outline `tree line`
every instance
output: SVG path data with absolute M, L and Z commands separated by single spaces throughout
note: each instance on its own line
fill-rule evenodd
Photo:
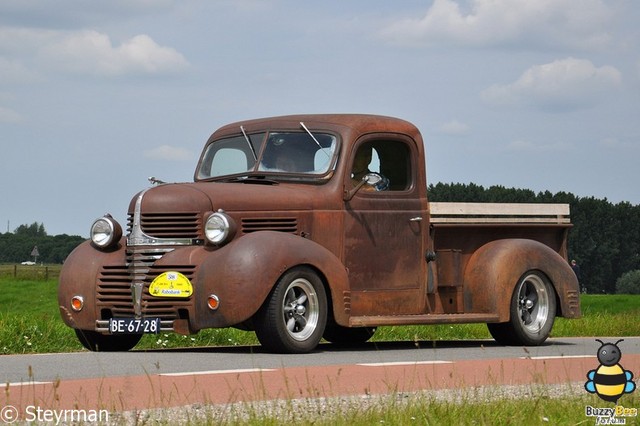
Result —
M 569 232 L 568 243 L 568 256 L 579 264 L 581 273 L 581 283 L 588 293 L 616 293 L 616 281 L 626 273 L 640 269 L 640 205 L 633 205 L 628 202 L 612 203 L 604 199 L 597 199 L 593 197 L 578 197 L 570 193 L 560 192 L 553 194 L 548 191 L 536 193 L 530 190 L 493 186 L 486 188 L 477 184 L 439 183 L 428 185 L 429 201 L 450 202 L 499 202 L 522 203 L 568 203 L 570 207 L 571 221 L 573 226 Z
M 37 261 L 37 263 L 52 264 L 58 264 L 63 263 L 66 258 L 73 249 L 85 240 L 82 236 L 70 236 L 65 234 L 52 236 L 47 235 L 44 224 L 36 222 L 30 225 L 21 225 L 12 233 L 0 233 L 0 263 L 20 263 L 26 261 Z M 35 247 L 37 247 L 37 256 L 32 256 Z

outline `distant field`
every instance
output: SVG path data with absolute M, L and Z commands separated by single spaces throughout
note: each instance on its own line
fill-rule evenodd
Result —
M 0 354 L 61 352 L 82 350 L 73 330 L 64 325 L 60 317 L 57 299 L 57 280 L 21 279 L 0 276 Z M 557 319 L 551 337 L 604 336 L 640 336 L 640 295 L 583 295 L 581 299 L 583 318 L 578 320 Z M 136 349 L 150 349 L 180 347 L 250 345 L 258 343 L 254 333 L 232 329 L 215 329 L 203 331 L 194 336 L 183 336 L 171 333 L 144 336 Z M 471 339 L 491 338 L 485 324 L 466 324 L 458 325 L 383 327 L 379 328 L 372 340 L 377 341 L 391 341 L 395 340 L 418 341 Z

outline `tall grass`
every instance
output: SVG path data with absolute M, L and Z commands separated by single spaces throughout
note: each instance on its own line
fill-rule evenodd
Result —
M 11 278 L 0 278 L 0 354 L 10 354 L 79 351 L 83 348 L 77 341 L 74 331 L 66 326 L 60 318 L 57 300 L 57 281 L 19 280 Z M 557 319 L 552 333 L 552 337 L 597 336 L 640 336 L 640 295 L 582 295 L 583 318 L 578 320 Z M 380 327 L 371 341 L 419 341 L 473 339 L 487 339 L 491 338 L 485 324 L 469 324 L 453 325 L 444 324 L 427 326 L 398 326 Z M 171 333 L 163 333 L 156 335 L 145 335 L 135 349 L 153 349 L 187 347 L 253 345 L 258 343 L 254 333 L 233 329 L 204 330 L 194 336 L 184 336 Z
M 606 407 L 610 406 L 595 396 L 586 393 L 580 384 L 568 384 L 561 385 L 545 385 L 513 386 L 486 388 L 470 388 L 457 390 L 424 391 L 413 393 L 391 392 L 387 395 L 250 402 L 222 406 L 206 405 L 192 406 L 178 410 L 164 409 L 122 414 L 124 419 L 134 417 L 139 423 L 150 424 L 229 425 L 280 425 L 284 424 L 332 426 L 413 425 L 560 425 L 597 424 L 597 419 L 586 415 L 585 406 Z M 637 393 L 625 396 L 618 403 L 628 408 L 637 407 L 640 400 Z M 637 424 L 637 417 L 617 417 L 626 420 L 626 424 Z

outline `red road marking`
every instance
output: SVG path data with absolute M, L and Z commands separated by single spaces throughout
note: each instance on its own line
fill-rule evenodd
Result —
M 179 406 L 197 403 L 224 404 L 244 401 L 327 397 L 460 388 L 493 385 L 559 384 L 574 382 L 585 382 L 587 371 L 597 368 L 598 362 L 595 357 L 551 357 L 544 359 L 529 358 L 455 361 L 450 363 L 393 363 L 381 366 L 361 365 L 311 366 L 253 371 L 216 372 L 195 372 L 189 375 L 167 375 L 151 374 L 144 376 L 108 377 L 92 379 L 61 380 L 55 383 L 27 383 L 20 386 L 10 385 L 5 387 L 3 406 L 12 405 L 22 412 L 29 406 L 55 410 L 73 409 L 96 410 L 105 409 L 113 412 L 146 408 Z M 635 378 L 640 376 L 640 354 L 625 354 L 621 362 L 624 368 L 633 372 Z

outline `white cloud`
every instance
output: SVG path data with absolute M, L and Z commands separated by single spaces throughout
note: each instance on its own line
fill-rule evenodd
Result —
M 188 66 L 187 60 L 175 49 L 158 45 L 149 35 L 138 35 L 124 42 L 118 46 L 113 45 L 108 35 L 93 31 L 82 31 L 68 34 L 58 37 L 40 50 L 40 58 L 46 63 L 51 65 L 55 68 L 71 72 L 113 76 L 131 73 L 140 74 L 170 73 L 182 70 Z
M 460 136 L 468 134 L 469 130 L 469 126 L 466 124 L 454 119 L 448 122 L 442 124 L 439 129 L 441 133 L 443 133 L 451 135 Z
M 610 20 L 612 13 L 602 0 L 470 0 L 468 8 L 463 10 L 459 2 L 452 0 L 435 0 L 422 18 L 406 18 L 393 23 L 382 30 L 381 35 L 384 39 L 397 44 L 410 46 L 423 45 L 451 44 L 474 46 L 527 44 L 533 46 L 560 46 L 584 49 L 600 48 L 608 44 L 611 38 L 607 26 Z
M 532 105 L 543 109 L 562 110 L 578 109 L 591 106 L 597 103 L 610 92 L 618 88 L 621 83 L 621 74 L 616 68 L 609 66 L 596 67 L 593 63 L 587 60 L 571 58 L 568 58 L 541 65 L 533 66 L 524 72 L 515 82 L 508 84 L 498 84 L 485 89 L 481 94 L 484 101 L 496 105 Z
M 41 73 L 49 69 L 61 70 L 67 72 L 83 74 L 115 76 L 129 74 L 158 74 L 179 72 L 187 68 L 189 64 L 185 57 L 175 49 L 157 44 L 150 36 L 144 34 L 138 35 L 124 41 L 118 45 L 114 45 L 109 35 L 92 30 L 78 31 L 68 31 L 7 27 L 0 27 L 0 53 L 3 59 L 0 63 L 0 71 L 12 75 L 21 74 L 23 78 L 37 75 L 35 69 Z
M 162 145 L 153 149 L 144 151 L 144 155 L 146 158 L 158 160 L 183 161 L 188 161 L 192 160 L 193 155 L 189 150 L 182 148 L 178 147 L 174 147 L 167 145 Z

